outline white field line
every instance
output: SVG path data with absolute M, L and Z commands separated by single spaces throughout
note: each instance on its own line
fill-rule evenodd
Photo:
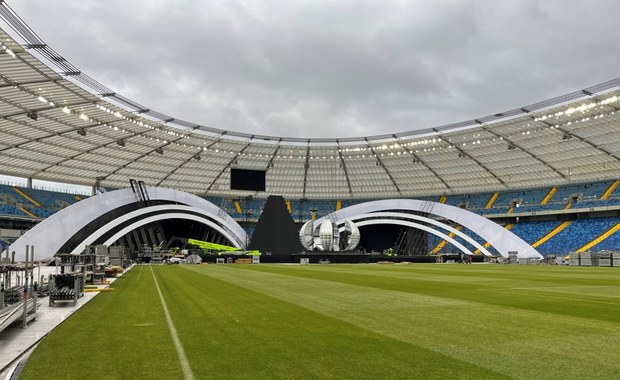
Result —
M 194 376 L 185 353 L 182 345 L 171 317 L 166 303 L 157 281 L 157 280 L 151 266 L 149 266 L 155 283 L 164 312 L 171 335 L 173 342 L 175 346 L 184 375 L 186 380 L 193 380 Z
M 139 273 L 137 277 L 136 281 L 139 281 L 142 271 L 142 270 L 143 269 L 141 265 Z

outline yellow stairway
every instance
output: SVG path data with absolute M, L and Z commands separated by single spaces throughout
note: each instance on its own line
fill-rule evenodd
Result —
M 32 198 L 27 194 L 20 189 L 16 187 L 13 187 L 14 191 L 15 191 L 30 202 L 36 207 L 41 207 L 41 204 Z
M 570 225 L 573 221 L 565 221 L 555 228 L 532 245 L 535 248 L 539 246 L 547 241 Z
M 590 242 L 579 249 L 576 251 L 579 253 L 584 252 L 590 249 L 600 243 L 619 230 L 620 230 L 620 222 L 619 222 L 607 231 L 595 239 Z
M 36 218 L 37 218 L 37 216 L 28 210 L 23 207 L 21 207 L 21 206 L 17 208 L 20 210 L 31 217 Z
M 81 201 L 83 199 L 78 195 L 74 195 L 74 197 L 77 201 Z
M 234 206 L 237 213 L 242 213 L 242 209 L 240 203 L 240 201 L 238 200 L 234 200 Z
M 285 201 L 287 209 L 290 215 L 292 213 L 291 204 L 290 200 L 288 199 Z
M 499 192 L 495 192 L 491 197 L 487 203 L 485 207 L 485 209 L 490 209 L 493 205 L 497 199 L 499 195 Z
M 336 205 L 336 211 L 340 210 L 342 208 L 342 204 L 341 200 L 337 200 Z
M 609 197 L 618 186 L 620 184 L 620 180 L 615 180 L 610 186 L 603 194 L 600 198 L 601 200 L 605 200 L 609 198 Z
M 447 243 L 447 241 L 446 240 L 442 240 L 431 252 L 431 254 L 435 254 L 439 252 Z M 448 236 L 451 238 L 452 238 L 456 235 L 455 234 L 454 232 L 450 232 Z M 462 226 L 456 226 L 455 229 L 459 231 L 462 229 Z
M 442 195 L 439 200 L 439 203 L 445 204 L 447 200 L 447 196 L 446 195 Z
M 553 195 L 557 192 L 557 188 L 556 187 L 552 187 L 546 196 L 542 199 L 540 203 L 542 205 L 547 205 Z

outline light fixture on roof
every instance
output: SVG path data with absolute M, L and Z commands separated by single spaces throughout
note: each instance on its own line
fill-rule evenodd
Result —
M 564 140 L 564 141 L 572 139 L 573 137 L 570 133 L 566 132 L 564 132 L 562 136 L 562 140 Z
M 26 115 L 31 119 L 36 121 L 38 118 L 38 116 L 36 112 L 34 111 L 28 111 Z
M 78 128 L 77 133 L 82 136 L 86 136 L 87 133 L 85 129 L 83 128 Z
M 155 149 L 155 152 L 161 154 L 165 153 L 164 152 L 162 148 L 160 147 L 159 147 Z
M 47 103 L 47 101 L 43 96 L 39 96 L 37 99 L 41 102 L 43 103 Z
M 514 150 L 516 147 L 514 144 L 510 143 L 507 148 L 509 150 Z
M 122 146 L 120 147 L 125 147 L 125 141 L 124 139 L 120 139 L 116 141 L 117 145 Z
M 5 50 L 11 57 L 16 58 L 16 55 L 11 49 L 7 48 Z
M 200 161 L 201 159 L 201 157 L 199 153 L 196 153 L 193 157 L 195 160 Z
M 69 108 L 65 106 L 65 107 L 62 108 L 62 111 L 67 114 L 70 114 L 71 112 Z

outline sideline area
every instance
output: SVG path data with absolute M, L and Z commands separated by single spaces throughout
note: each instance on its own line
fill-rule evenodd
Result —
M 36 319 L 28 323 L 26 329 L 22 328 L 21 321 L 15 322 L 0 333 L 0 379 L 10 379 L 17 368 L 42 339 L 51 331 L 79 309 L 95 297 L 100 292 L 85 292 L 83 296 L 78 299 L 76 305 L 60 302 L 51 307 L 49 305 L 48 296 L 39 298 Z M 55 267 L 41 267 L 40 273 L 46 276 L 55 272 Z M 129 267 L 126 271 L 113 278 L 107 278 L 110 285 L 120 276 L 133 267 Z M 109 287 L 109 285 L 98 285 L 100 289 Z

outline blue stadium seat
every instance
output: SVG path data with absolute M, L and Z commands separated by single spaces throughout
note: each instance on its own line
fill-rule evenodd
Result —
M 605 218 L 598 218 L 578 219 L 574 221 L 566 228 L 549 240 L 537 248 L 540 253 L 544 255 L 549 254 L 560 254 L 564 255 L 572 251 L 575 251 L 584 246 L 608 230 L 620 221 L 619 217 L 609 217 Z

